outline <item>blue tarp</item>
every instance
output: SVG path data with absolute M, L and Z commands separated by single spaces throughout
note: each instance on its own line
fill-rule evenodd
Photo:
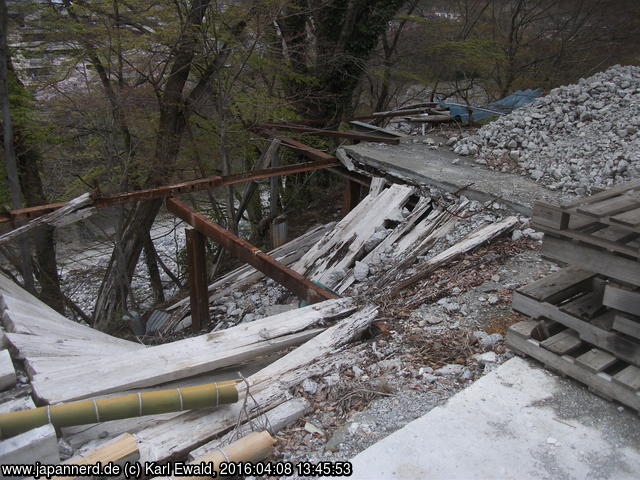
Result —
M 441 102 L 439 104 L 441 107 L 448 108 L 452 118 L 459 118 L 463 123 L 468 123 L 468 108 L 471 108 L 473 122 L 478 122 L 491 116 L 507 114 L 514 110 L 532 102 L 542 94 L 542 89 L 537 89 L 519 90 L 504 98 L 494 102 L 484 107 L 467 106 L 462 104 Z

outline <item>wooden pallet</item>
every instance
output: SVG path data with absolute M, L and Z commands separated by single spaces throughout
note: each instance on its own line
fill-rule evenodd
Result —
M 572 265 L 579 265 L 586 270 L 598 273 L 611 278 L 640 287 L 640 260 L 610 252 L 602 248 L 594 247 L 584 243 L 554 237 L 546 236 L 543 243 L 541 255 L 546 258 Z
M 517 353 L 534 358 L 552 370 L 575 379 L 586 385 L 590 390 L 608 399 L 617 401 L 640 412 L 640 368 L 623 361 L 592 345 L 579 339 L 576 333 L 554 322 L 543 322 L 528 320 L 511 326 L 507 331 L 506 340 L 508 346 Z
M 628 331 L 620 329 L 620 312 L 603 305 L 602 301 L 607 281 L 594 273 L 575 267 L 569 267 L 517 290 L 513 293 L 513 308 L 533 319 L 549 319 L 575 331 L 581 340 L 608 352 L 629 363 L 640 367 L 640 339 L 628 335 Z M 618 328 L 623 331 L 617 331 L 613 328 Z
M 576 240 L 595 247 L 602 248 L 637 259 L 640 257 L 640 181 L 635 181 L 562 206 L 558 206 L 542 202 L 536 202 L 533 209 L 532 223 L 534 227 L 550 235 L 562 238 Z

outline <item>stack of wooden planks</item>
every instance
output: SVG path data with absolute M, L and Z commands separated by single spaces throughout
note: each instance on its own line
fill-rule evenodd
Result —
M 640 181 L 611 189 L 562 207 L 536 203 L 534 210 L 533 225 L 546 233 L 542 250 L 543 256 L 570 266 L 518 290 L 513 294 L 513 308 L 534 319 L 511 327 L 507 335 L 507 341 L 511 348 L 535 358 L 552 368 L 577 379 L 601 395 L 614 399 L 640 411 Z

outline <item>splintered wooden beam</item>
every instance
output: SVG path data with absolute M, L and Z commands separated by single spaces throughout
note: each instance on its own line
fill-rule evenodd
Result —
M 37 228 L 44 225 L 57 226 L 62 226 L 71 224 L 83 219 L 87 218 L 95 213 L 96 209 L 92 207 L 93 201 L 90 194 L 86 193 L 65 204 L 60 208 L 33 220 L 0 236 L 0 245 L 13 241 L 24 234 Z
M 293 270 L 277 261 L 241 238 L 208 219 L 203 215 L 190 208 L 185 204 L 174 198 L 167 198 L 166 203 L 167 209 L 206 236 L 217 242 L 241 260 L 249 264 L 286 288 L 300 298 L 310 303 L 314 303 L 337 298 L 337 296 L 320 287 Z

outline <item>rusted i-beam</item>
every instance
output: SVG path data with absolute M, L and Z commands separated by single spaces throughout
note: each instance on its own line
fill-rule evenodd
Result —
M 131 202 L 166 197 L 210 189 L 277 176 L 286 175 L 341 166 L 340 162 L 334 157 L 328 156 L 317 161 L 244 172 L 226 176 L 217 176 L 160 187 L 123 193 L 103 195 L 95 198 L 93 206 L 100 208 Z M 28 220 L 33 219 L 62 207 L 67 202 L 60 202 L 9 211 L 0 214 L 0 222 L 6 222 L 19 217 Z
M 301 299 L 305 300 L 309 303 L 315 303 L 329 299 L 338 298 L 334 294 L 318 286 L 290 268 L 282 264 L 241 238 L 208 219 L 203 215 L 174 198 L 166 198 L 166 206 L 168 211 L 174 214 L 203 234 L 215 241 L 238 258 L 247 263 L 285 287 Z
M 193 332 L 200 332 L 202 328 L 206 327 L 210 319 L 209 314 L 209 300 L 206 258 L 206 238 L 202 233 L 195 229 L 185 229 L 188 265 L 188 273 L 192 326 Z
M 256 125 L 257 128 L 263 128 L 307 133 L 315 135 L 339 137 L 364 142 L 372 142 L 394 144 L 399 144 L 399 140 L 400 139 L 352 132 L 347 132 L 332 130 L 327 130 L 301 125 L 274 123 L 264 123 Z
M 278 135 L 272 131 L 268 131 L 259 129 L 255 129 L 256 134 L 269 138 L 277 138 L 282 144 L 298 151 L 304 156 L 317 162 L 322 161 L 334 161 L 339 162 L 336 157 L 320 150 L 316 149 L 296 140 Z M 340 164 L 340 166 L 334 167 L 328 167 L 327 170 L 346 179 L 351 180 L 367 187 L 371 184 L 371 178 L 356 172 L 349 171 Z

